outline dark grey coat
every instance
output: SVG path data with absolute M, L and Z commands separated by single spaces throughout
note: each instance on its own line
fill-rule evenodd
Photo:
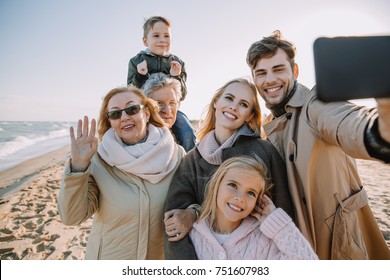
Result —
M 263 160 L 268 169 L 268 175 L 272 180 L 274 186 L 271 190 L 271 196 L 275 206 L 283 208 L 295 221 L 295 212 L 288 186 L 285 163 L 273 145 L 267 141 L 261 139 L 257 134 L 253 133 L 252 135 L 240 135 L 232 146 L 223 150 L 223 160 L 240 155 L 251 155 L 255 154 Z M 209 179 L 219 166 L 210 164 L 199 154 L 198 148 L 194 148 L 184 157 L 172 180 L 165 206 L 165 211 L 176 209 L 184 209 L 193 204 L 201 204 L 204 199 L 205 186 Z M 167 240 L 168 236 L 164 233 L 164 250 L 166 259 L 197 259 L 195 252 L 188 235 L 182 240 L 175 242 L 171 242 Z

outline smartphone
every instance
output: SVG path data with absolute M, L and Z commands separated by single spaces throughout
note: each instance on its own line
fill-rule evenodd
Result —
M 368 36 L 364 37 L 321 37 L 315 40 L 313 46 L 316 86 L 319 99 L 326 102 L 368 98 L 390 97 L 390 36 Z

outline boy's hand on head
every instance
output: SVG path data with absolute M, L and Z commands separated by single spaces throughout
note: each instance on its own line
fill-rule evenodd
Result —
M 172 61 L 171 63 L 170 74 L 172 76 L 179 76 L 181 73 L 181 68 L 182 68 L 180 63 L 176 61 Z
M 274 204 L 270 198 L 266 195 L 263 195 L 259 200 L 254 209 L 253 210 L 251 215 L 256 218 L 261 222 L 263 222 L 269 214 L 271 214 L 276 208 Z
M 137 69 L 138 73 L 142 75 L 146 75 L 148 72 L 147 64 L 146 60 L 143 60 L 142 62 L 137 65 Z

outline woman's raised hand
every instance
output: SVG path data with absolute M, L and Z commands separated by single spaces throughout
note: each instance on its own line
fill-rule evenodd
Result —
M 98 144 L 98 140 L 95 136 L 96 128 L 96 122 L 93 118 L 91 122 L 91 127 L 89 131 L 89 121 L 87 116 L 84 117 L 84 123 L 80 118 L 77 125 L 77 131 L 76 133 L 77 137 L 75 137 L 75 133 L 73 127 L 70 127 L 71 151 L 71 167 L 72 171 L 78 172 L 82 172 L 87 169 L 94 154 L 96 153 Z

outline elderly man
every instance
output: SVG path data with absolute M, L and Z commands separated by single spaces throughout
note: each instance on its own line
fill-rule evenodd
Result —
M 179 81 L 168 76 L 162 73 L 157 73 L 150 75 L 143 88 L 145 95 L 150 98 L 158 102 L 159 110 L 159 114 L 171 130 L 173 135 L 181 134 L 183 137 L 176 137 L 176 140 L 183 138 L 183 141 L 177 141 L 187 152 L 195 146 L 196 139 L 193 128 L 185 115 L 180 111 L 178 109 L 180 105 L 181 95 L 181 86 Z M 174 126 L 178 129 L 173 129 L 173 126 L 178 119 L 176 118 L 177 114 L 182 114 L 186 117 L 181 119 L 181 123 Z M 187 120 L 187 122 L 183 122 L 183 120 Z

